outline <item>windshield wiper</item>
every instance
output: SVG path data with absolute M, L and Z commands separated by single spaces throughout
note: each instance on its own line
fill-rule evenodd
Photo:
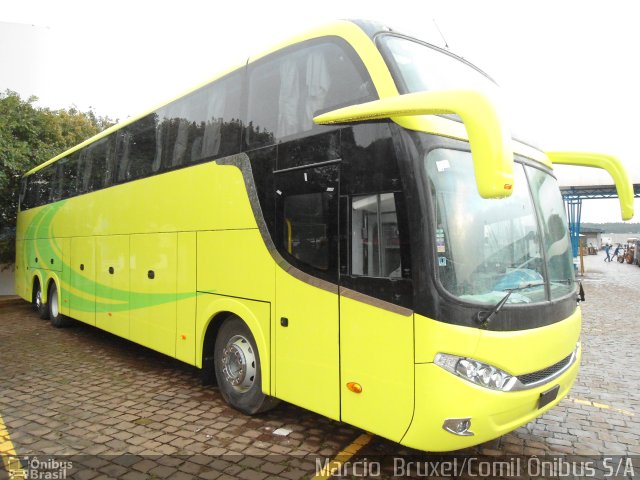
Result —
M 537 286 L 541 286 L 545 284 L 544 282 L 538 282 L 536 283 L 530 283 L 526 285 L 509 289 L 505 289 L 507 293 L 491 310 L 487 311 L 482 310 L 477 313 L 475 317 L 476 322 L 478 322 L 483 329 L 487 327 L 494 316 L 498 314 L 503 307 L 507 302 L 511 294 L 516 291 L 523 290 L 533 287 Z
M 569 285 L 576 284 L 578 285 L 577 299 L 578 303 L 586 301 L 585 298 L 585 292 L 581 281 L 577 281 L 569 278 L 570 279 L 555 280 L 551 280 L 550 283 L 555 284 L 553 283 Z

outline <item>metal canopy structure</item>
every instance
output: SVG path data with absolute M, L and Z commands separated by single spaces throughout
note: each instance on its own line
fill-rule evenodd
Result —
M 595 186 L 566 186 L 560 188 L 566 206 L 573 252 L 575 258 L 578 254 L 580 228 L 582 205 L 582 201 L 586 199 L 600 199 L 619 198 L 615 186 L 611 185 L 597 185 Z M 634 198 L 640 198 L 640 184 L 634 184 Z

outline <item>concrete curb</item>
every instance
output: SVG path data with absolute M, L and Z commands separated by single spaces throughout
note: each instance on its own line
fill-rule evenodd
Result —
M 24 304 L 25 302 L 23 299 L 18 296 L 0 296 L 0 308 L 17 305 Z

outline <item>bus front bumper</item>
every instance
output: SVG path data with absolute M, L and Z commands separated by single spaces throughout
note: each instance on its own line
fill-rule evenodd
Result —
M 432 363 L 415 364 L 415 407 L 413 419 L 407 432 L 400 443 L 413 448 L 428 451 L 452 451 L 489 441 L 516 429 L 541 415 L 558 403 L 567 395 L 577 376 L 581 357 L 581 348 L 578 348 L 575 361 L 562 375 L 543 385 L 527 390 L 504 392 L 481 387 L 455 375 Z M 442 425 L 449 419 L 471 419 L 469 428 L 465 435 L 458 435 L 445 430 Z M 538 407 L 541 395 L 559 385 L 559 390 L 555 399 L 542 407 Z

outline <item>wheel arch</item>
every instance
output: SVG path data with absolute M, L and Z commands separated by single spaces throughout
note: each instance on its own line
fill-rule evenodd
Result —
M 220 328 L 226 319 L 235 316 L 232 312 L 222 311 L 215 314 L 210 320 L 205 331 L 202 346 L 202 353 L 201 357 L 202 365 L 202 377 L 203 385 L 214 385 L 218 382 L 216 382 L 214 366 L 214 358 L 215 342 L 219 332 Z
M 200 339 L 198 346 L 197 358 L 201 363 L 204 384 L 215 384 L 215 378 L 213 357 L 216 338 L 224 321 L 232 316 L 236 316 L 246 324 L 254 338 L 258 351 L 262 381 L 262 392 L 271 395 L 270 354 L 270 303 L 262 302 L 211 295 L 199 318 L 205 319 L 202 325 Z
M 58 290 L 58 291 L 60 295 L 60 283 L 59 279 L 55 273 L 56 272 L 51 272 L 46 282 L 47 289 L 47 296 L 52 284 L 56 284 L 55 285 Z
M 32 276 L 30 284 L 31 291 L 30 292 L 30 296 L 33 302 L 35 301 L 36 281 L 42 290 L 42 301 L 45 302 L 47 294 L 46 289 L 43 289 L 44 281 L 42 273 L 39 271 L 35 271 Z

